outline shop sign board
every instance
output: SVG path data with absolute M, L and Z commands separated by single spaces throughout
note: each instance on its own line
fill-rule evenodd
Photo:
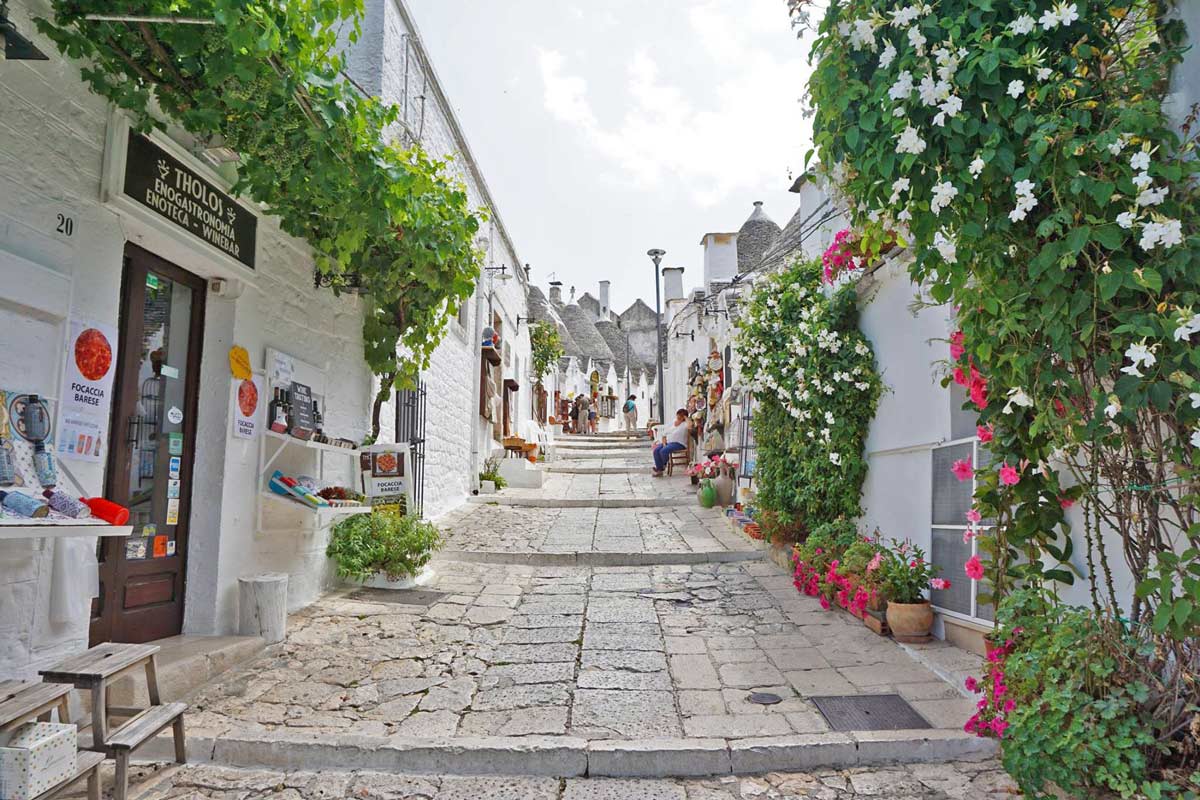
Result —
M 367 496 L 369 505 L 375 510 L 406 513 L 411 504 L 411 471 L 408 461 L 410 453 L 407 447 L 391 444 L 381 444 L 367 447 L 360 451 L 360 467 L 362 475 L 363 493 Z
M 251 375 L 250 379 L 240 380 L 236 378 L 232 379 L 232 417 L 233 421 L 232 434 L 235 438 L 252 439 L 256 437 L 261 426 L 264 392 L 264 377 L 260 375 Z
M 130 132 L 128 137 L 123 188 L 124 193 L 159 216 L 197 237 L 251 269 L 255 269 L 256 253 L 257 219 L 255 215 L 213 184 L 145 136 Z

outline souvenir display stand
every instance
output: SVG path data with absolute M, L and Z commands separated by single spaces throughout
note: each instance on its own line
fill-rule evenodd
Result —
M 271 430 L 269 417 L 264 422 L 259 441 L 256 513 L 256 531 L 260 534 L 301 532 L 311 534 L 328 527 L 338 518 L 351 514 L 371 512 L 370 506 L 355 504 L 310 507 L 299 500 L 272 491 L 270 485 L 273 474 L 283 466 L 298 474 L 311 475 L 315 483 L 324 485 L 331 464 L 342 464 L 345 470 L 338 473 L 343 486 L 358 486 L 359 449 L 300 438 L 289 433 Z M 266 375 L 267 395 L 272 396 L 276 389 L 287 389 L 297 382 L 311 391 L 311 398 L 323 409 L 328 385 L 326 371 L 280 351 L 266 348 Z
M 63 396 L 69 356 L 77 360 L 90 355 L 70 346 L 74 284 L 72 278 L 0 250 L 0 266 L 6 278 L 5 296 L 0 306 L 0 324 L 6 329 L 6 350 L 0 357 L 5 384 L 0 387 L 0 442 L 6 467 L 0 490 L 41 501 L 43 488 L 53 488 L 72 497 L 103 497 L 100 470 L 93 468 L 94 479 L 83 486 L 60 457 L 55 437 L 60 425 L 58 399 Z M 5 507 L 0 516 L 0 540 L 88 536 L 129 537 L 133 526 L 110 524 L 98 518 L 72 518 L 54 511 L 34 518 Z M 115 368 L 115 344 L 96 331 L 102 350 L 101 375 Z M 101 441 L 109 435 L 107 418 L 87 445 L 97 451 L 91 461 L 101 462 Z M 28 406 L 38 419 L 37 432 L 29 430 L 25 410 Z

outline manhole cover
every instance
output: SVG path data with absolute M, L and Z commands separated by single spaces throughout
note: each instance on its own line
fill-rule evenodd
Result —
M 853 731 L 927 729 L 933 727 L 900 696 L 893 694 L 874 695 L 810 697 L 834 731 Z
M 350 599 L 363 602 L 396 604 L 418 606 L 429 606 L 446 597 L 448 593 L 428 590 L 388 590 L 364 588 L 348 594 Z
M 776 694 L 765 692 L 753 692 L 748 697 L 749 702 L 762 705 L 773 705 L 782 702 L 782 697 Z

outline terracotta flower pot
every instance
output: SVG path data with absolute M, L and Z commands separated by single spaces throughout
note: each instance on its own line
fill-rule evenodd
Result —
M 733 501 L 733 480 L 727 475 L 723 473 L 713 480 L 713 484 L 717 494 L 717 504 L 723 506 L 729 506 Z
M 887 622 L 896 641 L 907 643 L 920 643 L 929 641 L 933 618 L 932 609 L 928 601 L 917 603 L 898 603 L 889 601 L 887 605 Z

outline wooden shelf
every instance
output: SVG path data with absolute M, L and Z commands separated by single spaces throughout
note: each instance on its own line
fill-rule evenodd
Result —
M 313 507 L 299 500 L 270 491 L 263 491 L 262 496 L 287 504 L 289 507 L 308 512 L 320 519 L 329 519 L 359 513 L 370 513 L 373 509 L 367 505 Z
M 132 532 L 132 526 L 115 526 L 98 519 L 23 519 L 12 517 L 0 519 L 0 539 L 19 539 L 30 538 L 95 536 L 116 537 L 129 537 Z
M 489 346 L 481 346 L 481 353 L 486 361 L 493 366 L 497 366 L 500 365 L 502 360 L 500 352 L 496 348 Z
M 266 437 L 282 441 L 288 444 L 308 449 L 341 453 L 349 455 L 357 455 L 359 450 L 352 448 L 348 448 L 330 444 L 326 444 L 309 440 L 303 440 L 292 436 L 288 434 L 282 434 L 265 428 L 263 432 Z

